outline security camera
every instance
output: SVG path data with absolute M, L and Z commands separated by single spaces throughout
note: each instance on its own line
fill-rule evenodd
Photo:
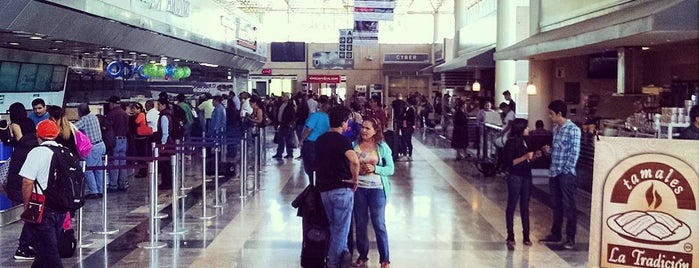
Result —
M 373 57 L 371 56 L 367 56 L 364 58 L 368 61 L 373 61 Z

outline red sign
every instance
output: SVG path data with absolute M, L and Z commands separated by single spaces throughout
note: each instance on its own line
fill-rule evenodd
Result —
M 340 83 L 341 79 L 340 75 L 309 75 L 307 79 L 307 82 L 314 83 Z
M 262 72 L 260 72 L 264 75 L 271 75 L 272 73 L 272 69 L 262 69 Z

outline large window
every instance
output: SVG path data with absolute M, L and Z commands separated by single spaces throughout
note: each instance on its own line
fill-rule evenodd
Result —
M 17 62 L 0 62 L 0 92 L 34 92 L 61 91 L 65 80 L 65 76 L 67 69 L 65 66 Z

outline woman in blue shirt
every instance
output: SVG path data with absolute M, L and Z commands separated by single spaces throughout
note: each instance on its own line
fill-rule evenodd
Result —
M 394 166 L 391 149 L 383 139 L 383 129 L 376 118 L 370 117 L 363 121 L 359 139 L 352 144 L 360 162 L 360 167 L 358 187 L 354 200 L 354 216 L 356 228 L 356 244 L 359 255 L 358 259 L 352 265 L 356 267 L 365 266 L 368 259 L 369 244 L 367 230 L 369 217 L 371 217 L 372 224 L 376 235 L 377 244 L 382 268 L 390 267 L 387 230 L 385 224 L 385 209 L 387 198 L 390 193 L 390 185 L 388 179 L 394 172 Z

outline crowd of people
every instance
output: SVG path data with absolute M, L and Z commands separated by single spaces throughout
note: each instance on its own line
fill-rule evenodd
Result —
M 405 97 L 401 94 L 389 105 L 383 105 L 380 96 L 370 96 L 367 101 L 355 95 L 350 98 L 347 108 L 339 98 L 299 92 L 264 99 L 246 92 L 221 96 L 200 95 L 195 106 L 182 94 L 172 97 L 163 92 L 156 101 L 130 102 L 115 96 L 107 99 L 102 114 L 95 114 L 87 102 L 77 105 L 78 120 L 71 124 L 63 107 L 47 104 L 41 99 L 32 100 L 32 112 L 28 112 L 22 103 L 13 103 L 9 110 L 10 123 L 0 121 L 0 139 L 14 148 L 10 159 L 5 192 L 12 201 L 26 206 L 32 191 L 27 181 L 45 182 L 50 166 L 30 166 L 26 160 L 28 156 L 50 157 L 50 151 L 37 151 L 38 145 L 61 146 L 86 162 L 86 166 L 103 166 L 103 155 L 114 157 L 152 155 L 150 143 L 171 144 L 177 139 L 187 140 L 193 137 L 231 137 L 249 129 L 255 135 L 263 127 L 274 126 L 277 146 L 275 159 L 294 159 L 294 149 L 299 149 L 306 174 L 318 187 L 330 227 L 330 240 L 327 258 L 327 267 L 340 267 L 343 255 L 351 253 L 355 244 L 359 255 L 352 266 L 365 266 L 368 260 L 369 241 L 367 231 L 370 218 L 374 229 L 381 267 L 390 267 L 388 239 L 385 223 L 385 206 L 390 193 L 389 176 L 394 174 L 394 161 L 412 161 L 412 135 L 416 128 L 428 127 L 434 107 L 441 106 L 441 113 L 453 113 L 452 147 L 457 150 L 457 161 L 468 157 L 468 117 L 475 117 L 480 126 L 493 104 L 488 100 L 468 101 L 456 99 L 454 105 L 441 105 L 450 102 L 448 95 L 435 98 L 432 104 L 419 92 Z M 507 245 L 512 248 L 516 245 L 513 224 L 515 208 L 519 203 L 522 223 L 522 244 L 531 246 L 528 206 L 532 184 L 531 162 L 543 156 L 551 156 L 549 172 L 553 215 L 551 233 L 540 241 L 546 243 L 563 243 L 563 248 L 572 249 L 576 244 L 576 165 L 580 151 L 580 129 L 567 116 L 567 105 L 561 100 L 552 101 L 548 106 L 549 119 L 554 123 L 553 132 L 544 129 L 542 120 L 537 121 L 535 130 L 529 131 L 527 119 L 515 118 L 515 103 L 504 93 L 506 101 L 498 106 L 502 112 L 504 144 L 499 156 L 506 170 L 508 196 L 506 213 Z M 34 243 L 38 236 L 58 235 L 52 231 L 69 211 L 53 211 L 43 224 L 25 223 L 14 259 L 37 259 L 37 263 L 55 264 L 54 250 Z M 109 171 L 106 179 L 102 171 L 86 171 L 87 199 L 102 198 L 104 187 L 110 192 L 127 191 L 133 177 L 146 177 L 145 168 L 122 168 Z M 531 148 L 524 137 L 529 135 L 553 135 L 552 144 L 539 148 Z M 696 105 L 689 113 L 694 120 L 681 137 L 696 139 L 699 126 L 699 109 Z M 162 169 L 160 189 L 167 190 L 172 188 L 171 169 Z M 91 146 L 89 153 L 81 155 L 79 137 L 85 134 Z M 126 167 L 125 159 L 110 160 L 110 165 Z M 567 218 L 565 238 L 562 233 L 563 218 Z M 228 155 L 235 157 L 236 147 L 233 143 Z M 356 232 L 352 234 L 350 225 L 353 220 Z

